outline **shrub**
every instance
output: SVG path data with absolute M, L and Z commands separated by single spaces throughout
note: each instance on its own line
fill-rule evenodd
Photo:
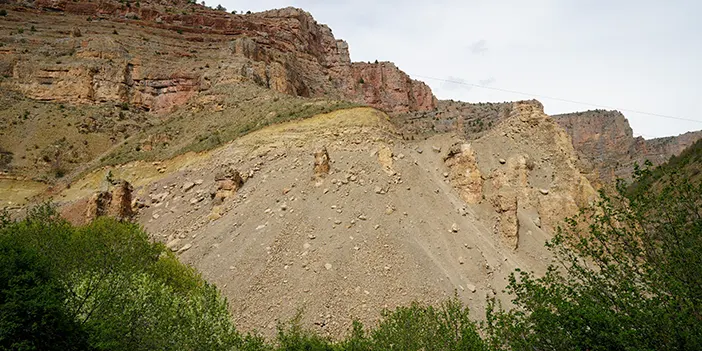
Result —
M 486 346 L 478 333 L 476 325 L 469 317 L 469 310 L 455 297 L 446 301 L 437 307 L 420 305 L 415 303 L 408 307 L 399 307 L 393 311 L 385 311 L 383 315 L 384 319 L 371 334 L 371 342 L 374 350 L 487 350 Z
M 87 349 L 87 334 L 68 312 L 63 302 L 68 296 L 66 289 L 54 278 L 48 258 L 39 254 L 36 250 L 19 241 L 19 238 L 3 235 L 0 239 L 0 349 L 35 350 L 43 349 L 52 350 L 80 350 Z M 5 218 L 5 225 L 9 224 Z
M 7 16 L 7 11 L 4 9 L 0 9 L 0 16 L 4 17 Z
M 702 298 L 702 183 L 694 185 L 672 171 L 658 189 L 654 186 L 645 191 L 628 194 L 625 186 L 620 182 L 616 196 L 610 197 L 603 193 L 597 206 L 568 221 L 548 245 L 558 258 L 558 266 L 551 266 L 543 277 L 537 278 L 530 273 L 518 271 L 510 277 L 507 291 L 513 294 L 516 310 L 504 311 L 492 301 L 487 311 L 487 327 L 492 345 L 498 348 L 517 350 L 533 349 L 646 350 L 681 350 L 702 349 L 702 325 L 700 321 Z M 636 179 L 651 177 L 651 171 L 637 171 Z
M 26 220 L 12 223 L 4 219 L 0 234 L 0 276 L 0 295 L 9 290 L 19 292 L 9 297 L 0 296 L 2 305 L 0 323 L 10 323 L 0 326 L 0 345 L 27 345 L 27 349 L 32 349 L 27 340 L 47 341 L 46 345 L 55 345 L 48 341 L 55 340 L 56 348 L 132 350 L 230 349 L 243 340 L 233 327 L 226 304 L 214 286 L 208 284 L 191 268 L 182 265 L 162 245 L 151 243 L 147 234 L 134 224 L 101 218 L 86 226 L 74 227 L 60 219 L 52 206 L 45 205 L 32 210 Z M 18 313 L 19 309 L 27 311 L 36 308 L 36 314 Z

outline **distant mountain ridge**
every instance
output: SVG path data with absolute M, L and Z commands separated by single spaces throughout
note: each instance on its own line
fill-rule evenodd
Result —
M 673 156 L 678 155 L 702 137 L 702 131 L 690 132 L 678 136 L 657 138 L 647 140 L 641 137 L 634 137 L 629 123 L 622 113 L 618 111 L 596 110 L 586 111 L 552 116 L 568 133 L 572 138 L 574 147 L 579 153 L 587 166 L 585 168 L 594 171 L 603 182 L 611 182 L 619 178 L 630 179 L 635 164 L 642 165 L 647 159 L 654 165 L 659 165 L 667 161 Z

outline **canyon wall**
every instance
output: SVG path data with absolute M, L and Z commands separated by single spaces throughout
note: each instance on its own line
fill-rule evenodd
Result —
M 351 63 L 348 43 L 336 39 L 328 26 L 317 23 L 309 13 L 295 7 L 248 14 L 233 14 L 183 2 L 174 6 L 159 2 L 141 2 L 139 6 L 113 1 L 85 2 L 40 0 L 33 3 L 14 2 L 10 11 L 44 18 L 32 40 L 10 40 L 2 49 L 0 68 L 11 78 L 6 84 L 32 98 L 40 100 L 77 103 L 114 102 L 131 104 L 150 111 L 167 111 L 174 106 L 182 105 L 199 92 L 218 84 L 251 82 L 276 91 L 301 97 L 339 99 L 365 104 L 390 112 L 403 112 L 433 110 L 437 102 L 427 84 L 412 79 L 391 62 Z M 128 28 L 139 29 L 126 35 L 119 33 Z M 112 23 L 113 31 L 103 30 L 105 23 Z
M 593 110 L 552 116 L 567 132 L 571 136 L 574 147 L 578 152 L 584 168 L 594 173 L 605 183 L 612 182 L 619 178 L 630 180 L 635 164 L 643 165 L 647 159 L 655 166 L 665 162 L 672 156 L 680 154 L 683 150 L 702 137 L 702 131 L 691 132 L 677 136 L 651 139 L 647 140 L 641 137 L 634 137 L 633 132 L 625 116 L 620 111 Z

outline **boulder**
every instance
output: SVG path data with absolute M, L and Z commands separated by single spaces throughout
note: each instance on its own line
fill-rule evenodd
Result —
M 215 174 L 215 190 L 211 193 L 214 199 L 215 205 L 221 204 L 224 200 L 237 192 L 244 184 L 244 180 L 238 170 L 230 166 L 226 166 L 224 170 Z
M 326 147 L 323 147 L 314 152 L 314 176 L 319 178 L 324 176 L 329 173 L 330 169 L 330 158 Z
M 133 188 L 129 182 L 122 180 L 111 182 L 114 184 L 107 190 L 95 193 L 89 200 L 86 210 L 86 221 L 91 221 L 102 216 L 106 216 L 114 218 L 118 220 L 130 220 L 134 215 L 132 203 L 132 196 Z

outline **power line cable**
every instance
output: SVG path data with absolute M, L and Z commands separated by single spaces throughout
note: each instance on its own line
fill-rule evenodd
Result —
M 537 94 L 528 93 L 512 90 L 493 87 L 477 84 L 426 76 L 420 75 L 414 75 L 414 77 L 433 80 L 462 85 L 510 93 L 522 95 L 534 98 L 546 99 L 570 103 L 584 105 L 606 109 L 641 114 L 656 117 L 676 120 L 699 123 L 702 124 L 702 121 L 685 118 L 642 111 L 629 109 L 624 109 L 603 105 L 555 97 Z

